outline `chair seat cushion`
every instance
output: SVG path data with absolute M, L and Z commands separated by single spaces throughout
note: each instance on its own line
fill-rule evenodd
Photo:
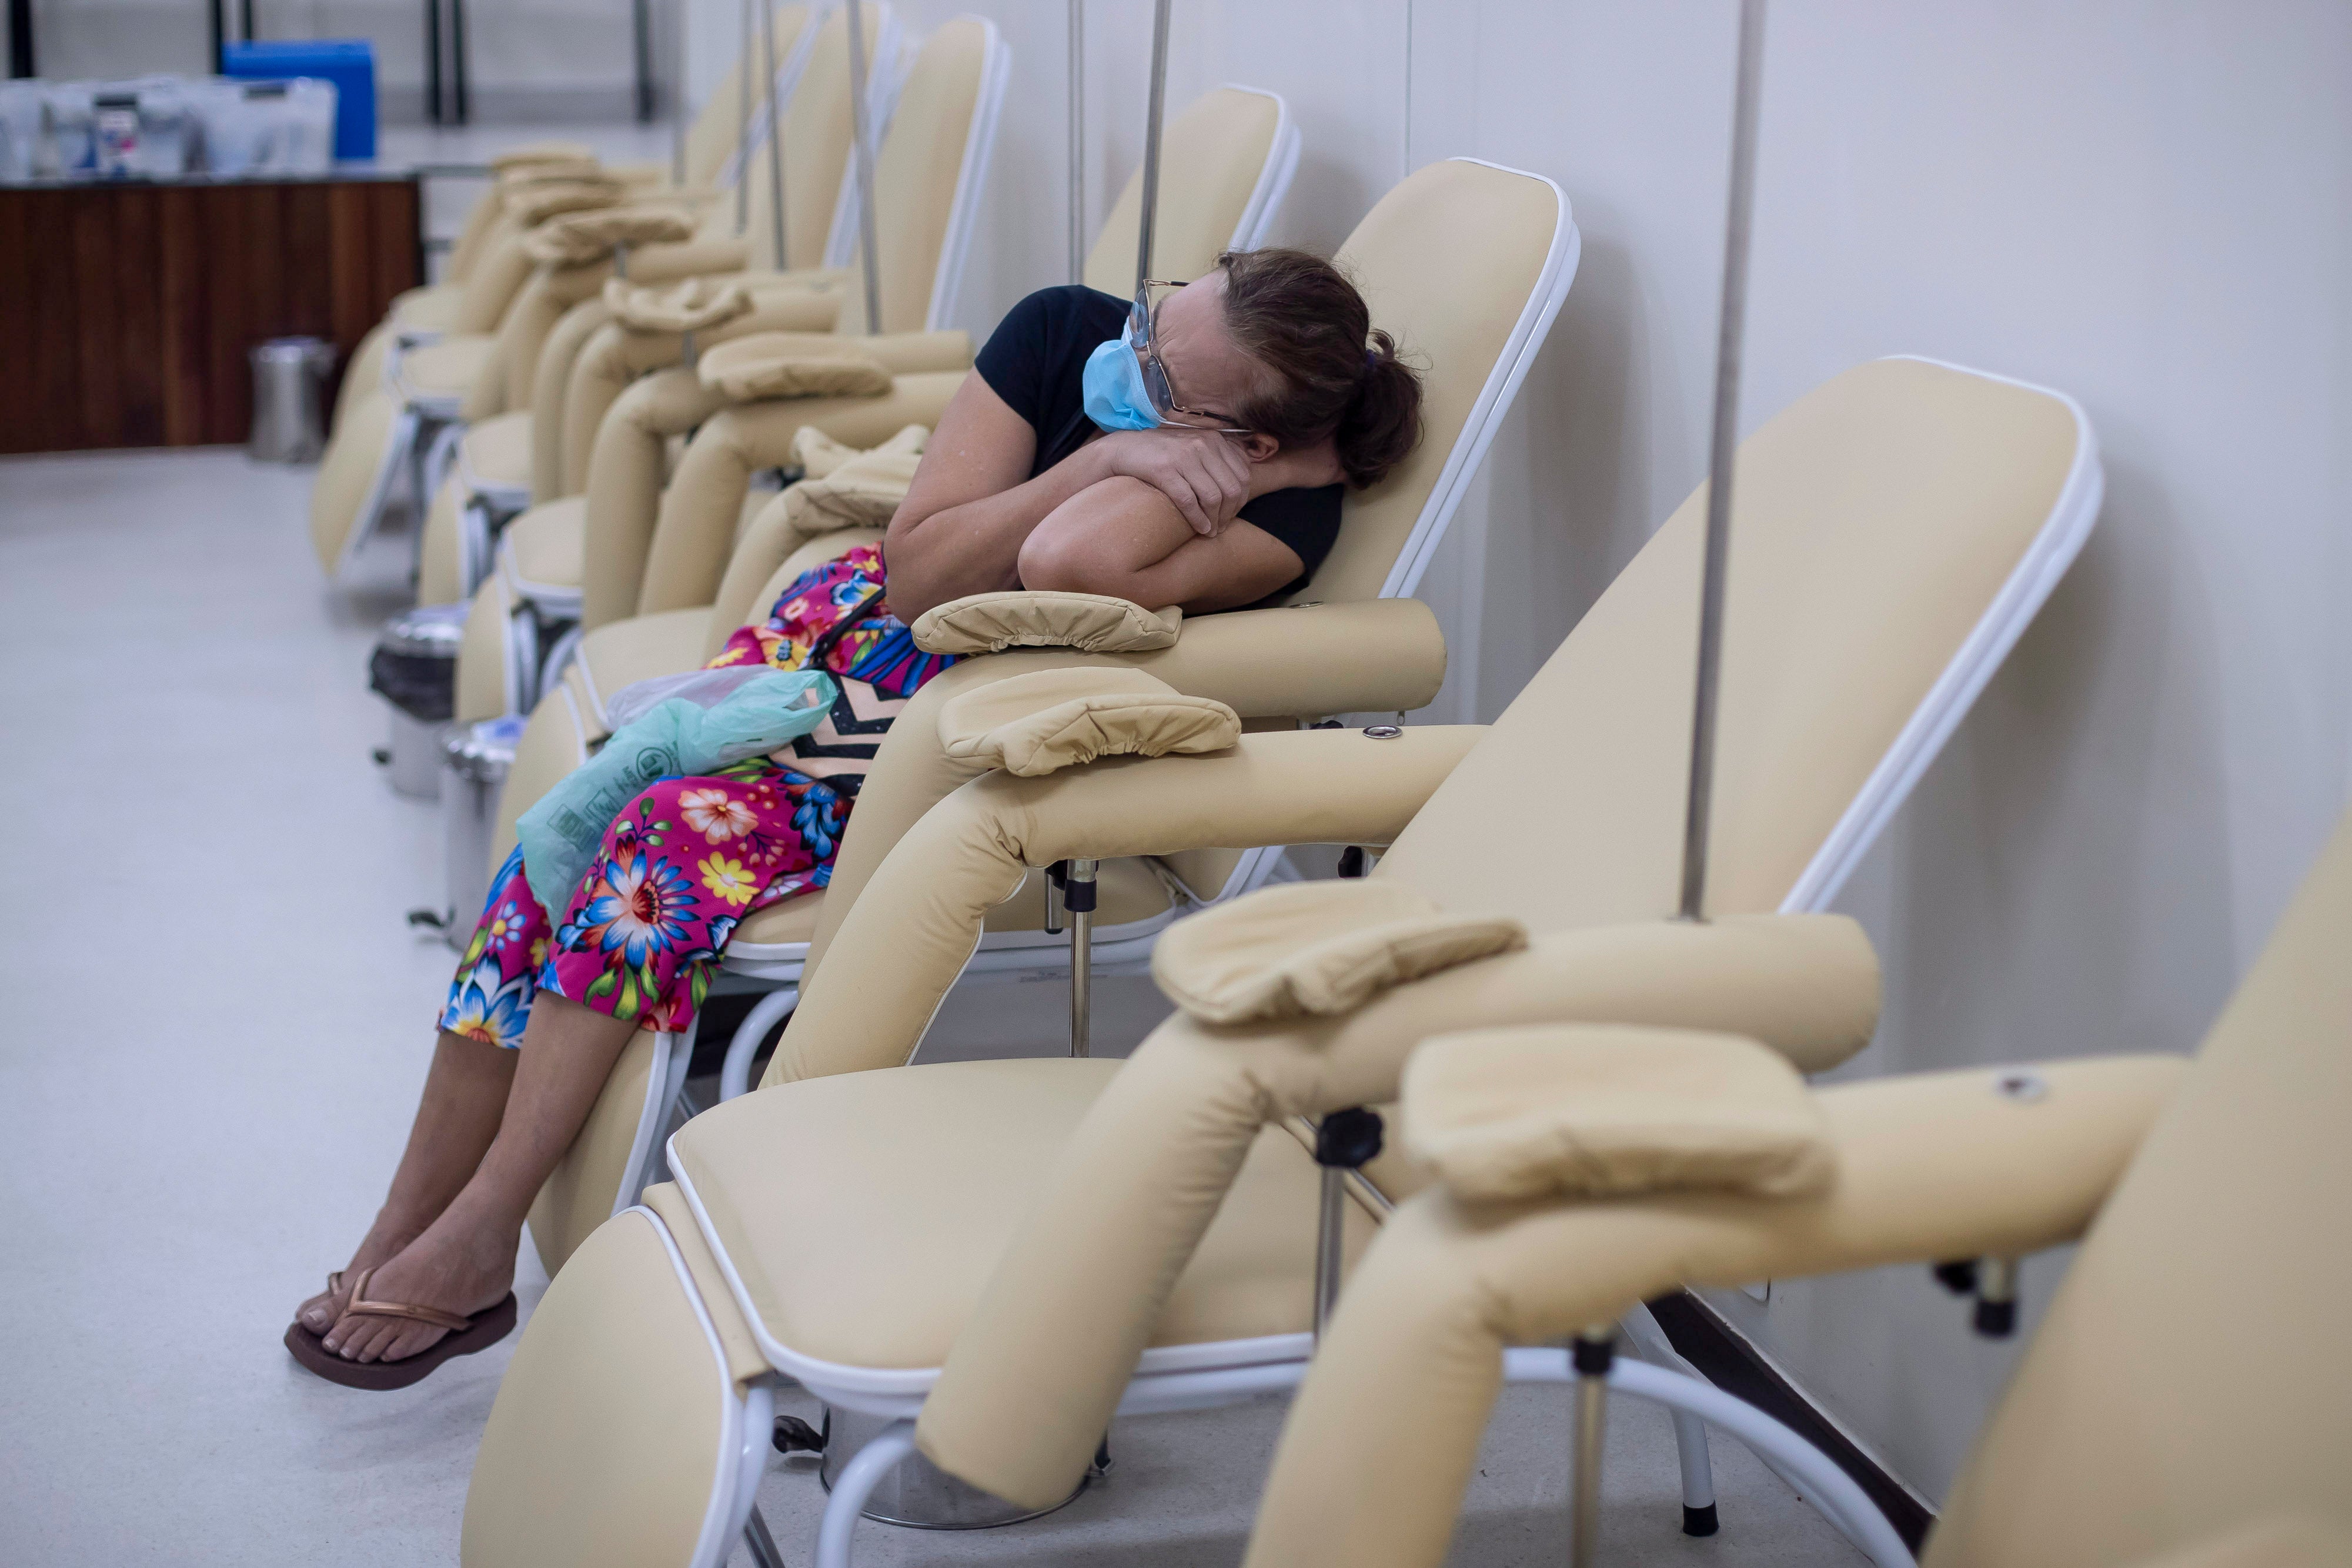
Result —
M 420 398 L 463 400 L 490 358 L 495 340 L 490 335 L 461 334 L 446 337 L 402 354 L 397 373 L 402 392 L 411 401 Z
M 459 445 L 460 462 L 468 488 L 477 491 L 528 491 L 531 481 L 533 417 L 530 409 L 509 412 L 470 424 Z
M 566 592 L 576 601 L 584 576 L 585 497 L 572 497 L 534 506 L 514 519 L 505 530 L 500 546 L 517 587 L 527 593 L 541 591 Z
M 735 1266 L 769 1340 L 814 1359 L 878 1369 L 939 1366 L 1085 1111 L 1120 1066 L 1118 1061 L 1026 1058 L 931 1064 L 806 1080 L 753 1092 L 694 1118 L 673 1140 L 674 1157 L 709 1220 L 709 1242 Z M 1279 1125 L 1262 1132 L 1226 1201 L 1177 1286 L 1151 1342 L 1159 1346 L 1299 1333 L 1309 1328 L 1318 1171 L 1297 1137 Z M 1370 1215 L 1349 1203 L 1346 1250 L 1351 1263 L 1373 1231 Z M 792 1172 L 822 1173 L 823 1180 L 790 1179 Z

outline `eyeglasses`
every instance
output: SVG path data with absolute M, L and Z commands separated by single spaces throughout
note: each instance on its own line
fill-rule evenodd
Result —
M 1228 417 L 1209 410 L 1189 407 L 1178 402 L 1153 339 L 1154 314 L 1149 295 L 1153 288 L 1181 288 L 1188 285 L 1181 281 L 1146 280 L 1139 287 L 1131 306 L 1126 340 L 1139 354 L 1146 392 L 1163 419 L 1172 414 L 1215 420 Z M 1255 433 L 1247 429 L 1219 424 L 1209 426 L 1186 426 L 1230 435 L 1247 435 Z

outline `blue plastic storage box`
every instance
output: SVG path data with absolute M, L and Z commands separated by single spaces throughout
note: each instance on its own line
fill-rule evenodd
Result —
M 226 43 L 223 48 L 223 72 L 229 78 L 271 79 L 308 77 L 331 80 L 338 91 L 334 155 L 338 160 L 373 159 L 376 151 L 377 123 L 374 58 L 372 43 L 363 39 L 317 39 Z

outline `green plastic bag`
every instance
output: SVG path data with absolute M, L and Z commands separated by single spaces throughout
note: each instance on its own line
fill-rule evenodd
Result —
M 665 778 L 702 775 L 774 750 L 813 731 L 825 717 L 837 694 L 832 677 L 821 672 L 767 672 L 742 682 L 722 699 L 707 707 L 673 696 L 618 728 L 597 755 L 570 774 L 519 819 L 518 829 L 525 873 L 533 894 L 551 913 L 561 912 L 595 856 L 609 825 L 628 801 L 649 784 Z

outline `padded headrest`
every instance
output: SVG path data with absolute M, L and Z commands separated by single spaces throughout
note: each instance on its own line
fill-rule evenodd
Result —
M 750 192 L 744 236 L 754 247 L 754 263 L 793 270 L 824 266 L 851 148 L 846 5 L 832 8 L 820 25 L 786 106 L 781 133 L 787 256 L 771 259 L 766 253 L 773 244 L 773 179 L 769 138 L 757 138 L 740 177 Z M 887 75 L 882 46 L 898 36 L 886 6 L 866 0 L 860 14 L 870 75 L 877 81 Z
M 756 333 L 731 340 L 703 353 L 697 372 L 704 386 L 735 402 L 807 396 L 881 396 L 890 392 L 893 382 L 888 371 L 875 361 L 857 355 L 845 340 L 840 352 L 811 353 L 806 335 Z
M 1710 915 L 1780 909 L 2042 538 L 2063 497 L 2084 434 L 2072 407 L 2046 392 L 1925 361 L 1887 359 L 1849 370 L 1784 408 L 1740 444 L 1730 537 L 1706 899 Z M 1508 910 L 1539 931 L 1656 917 L 1677 907 L 1688 769 L 1706 490 L 1702 485 L 1650 538 L 1392 847 L 1381 873 L 1406 877 L 1448 907 Z
M 753 298 L 741 285 L 693 277 L 668 287 L 636 286 L 616 277 L 605 281 L 603 301 L 614 320 L 632 329 L 652 332 L 683 332 L 702 330 L 727 323 L 752 310 Z
M 1225 86 L 1202 95 L 1165 124 L 1155 219 L 1153 277 L 1188 280 L 1201 277 L 1231 245 L 1272 153 L 1280 117 L 1280 102 L 1270 94 Z M 1101 225 L 1082 272 L 1086 284 L 1124 298 L 1133 291 L 1141 206 L 1141 172 L 1133 172 Z
M 1214 699 L 1186 695 L 1144 672 L 1129 669 L 1081 667 L 1033 672 L 971 688 L 951 699 L 940 710 L 939 727 L 944 753 L 955 760 L 1026 777 L 1040 776 L 1109 756 L 1202 755 L 1229 750 L 1241 736 L 1241 720 L 1230 706 Z
M 562 214 L 611 207 L 622 201 L 629 187 L 616 179 L 597 175 L 510 182 L 504 185 L 502 200 L 509 215 L 521 227 L 531 229 Z
M 1395 564 L 1541 276 L 1564 214 L 1559 196 L 1548 183 L 1532 175 L 1460 160 L 1431 163 L 1391 189 L 1360 222 L 1334 258 L 1365 295 L 1374 325 L 1391 333 L 1423 380 L 1423 435 L 1419 445 L 1378 485 L 1346 496 L 1339 538 L 1300 599 L 1345 601 L 1374 598 Z
M 1350 1012 L 1383 990 L 1429 974 L 1527 946 L 1527 931 L 1517 921 L 1447 913 L 1425 896 L 1393 880 L 1358 880 L 1305 883 L 1263 889 L 1171 925 L 1153 951 L 1152 974 L 1158 988 L 1190 1016 L 1213 1025 Z
M 963 655 L 992 653 L 1017 646 L 1061 646 L 1087 652 L 1148 652 L 1173 645 L 1181 624 L 1182 610 L 1172 606 L 1154 612 L 1125 600 L 1090 594 L 1023 591 L 970 595 L 936 607 L 919 618 L 910 630 L 917 645 L 929 652 Z
M 1727 1033 L 1619 1025 L 1552 1025 L 1473 1030 L 1432 1038 L 1409 1058 L 1402 1078 L 1403 1142 L 1458 1197 L 1475 1201 L 1516 1201 L 1560 1197 L 1620 1197 L 1679 1190 L 1731 1191 L 1780 1198 L 1821 1192 L 1833 1178 L 1836 1159 L 1824 1120 L 1794 1066 L 1785 1057 L 1749 1039 Z
M 881 295 L 879 319 L 883 332 L 916 332 L 930 326 L 929 312 L 979 100 L 982 78 L 989 58 L 990 26 L 977 17 L 962 16 L 940 26 L 926 39 L 901 90 L 875 161 L 876 235 Z M 865 322 L 863 267 L 854 265 L 842 320 L 861 332 Z
M 580 266 L 604 259 L 618 246 L 679 242 L 692 237 L 697 229 L 692 216 L 678 208 L 656 205 L 631 205 L 571 213 L 544 222 L 524 237 L 523 247 L 530 259 L 541 265 Z

